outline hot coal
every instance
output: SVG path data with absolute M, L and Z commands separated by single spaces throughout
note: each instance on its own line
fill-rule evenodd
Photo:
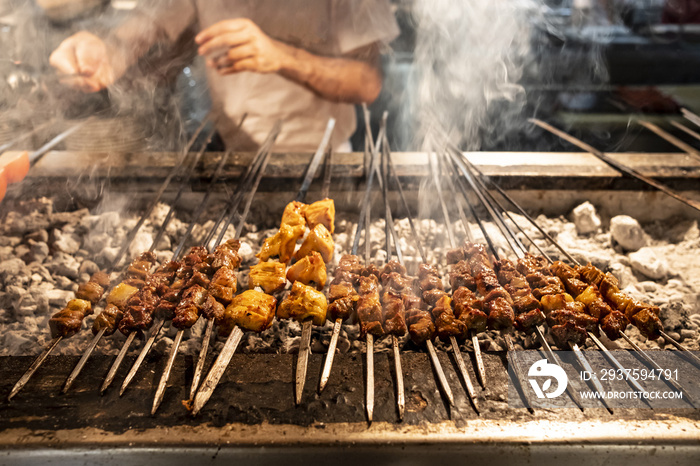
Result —
M 6 216 L 0 230 L 0 355 L 35 355 L 49 340 L 48 319 L 71 299 L 79 284 L 87 281 L 92 273 L 107 266 L 114 258 L 129 231 L 137 222 L 137 216 L 122 217 L 117 211 L 93 214 L 85 210 L 55 213 L 49 199 L 36 199 L 25 203 Z M 661 306 L 663 324 L 669 334 L 691 349 L 699 349 L 700 307 L 697 298 L 700 294 L 700 275 L 694 259 L 700 250 L 700 235 L 696 221 L 662 222 L 639 226 L 646 245 L 635 253 L 620 243 L 605 225 L 586 233 L 564 217 L 552 218 L 539 216 L 538 223 L 581 263 L 589 262 L 616 275 L 625 293 Z M 249 333 L 243 338 L 239 352 L 288 353 L 298 351 L 302 328 L 297 322 L 275 321 L 271 328 L 260 334 Z M 415 222 L 429 263 L 435 264 L 448 287 L 444 253 L 450 247 L 445 226 L 430 218 Z M 275 229 L 263 230 L 254 225 L 246 225 L 240 251 L 243 262 L 239 274 L 239 289 L 247 287 L 248 268 L 258 262 L 255 257 L 264 239 L 274 233 Z M 161 203 L 146 221 L 129 250 L 130 258 L 149 248 L 169 208 Z M 351 250 L 356 224 L 340 211 L 336 221 L 334 267 L 341 255 Z M 409 274 L 415 273 L 420 259 L 407 219 L 395 221 Z M 156 248 L 158 260 L 168 260 L 188 225 L 174 217 Z M 82 353 L 93 335 L 88 329 L 92 322 L 92 316 L 85 320 L 84 330 L 57 347 L 56 354 L 77 355 Z M 386 260 L 384 220 L 380 219 L 371 223 L 370 240 L 373 259 L 378 266 Z M 357 324 L 343 325 L 338 344 L 341 353 L 364 351 Z M 566 260 L 524 217 L 511 213 L 514 220 L 554 259 Z M 186 332 L 181 351 L 194 356 L 199 350 L 205 322 L 201 321 Z M 332 326 L 328 321 L 325 326 L 313 329 L 311 348 L 314 353 L 326 352 Z M 506 349 L 499 332 L 488 331 L 478 336 L 482 349 L 496 351 Z M 117 331 L 114 336 L 103 339 L 98 348 L 98 353 L 115 355 L 125 338 Z M 514 257 L 495 225 L 486 222 L 484 228 L 504 256 Z M 631 325 L 626 332 L 644 348 L 672 348 L 662 340 L 646 341 Z M 209 221 L 195 227 L 189 244 L 200 244 L 214 223 Z M 516 334 L 516 346 L 522 348 L 537 347 L 537 341 L 530 335 Z M 169 349 L 176 330 L 171 330 L 154 347 L 161 354 Z M 379 339 L 375 344 L 375 351 L 389 351 L 389 339 Z M 476 242 L 483 242 L 483 235 L 476 224 L 469 225 Z M 458 222 L 453 226 L 459 242 L 466 238 L 463 226 Z M 424 351 L 403 337 L 404 351 Z M 233 238 L 234 228 L 229 227 L 223 239 Z M 579 211 L 597 217 L 587 206 Z M 224 342 L 216 340 L 213 347 L 220 348 Z M 463 349 L 471 350 L 471 342 L 466 342 Z M 521 232 L 522 244 L 530 244 Z M 439 341 L 435 346 L 445 349 Z M 364 238 L 360 245 L 363 252 Z

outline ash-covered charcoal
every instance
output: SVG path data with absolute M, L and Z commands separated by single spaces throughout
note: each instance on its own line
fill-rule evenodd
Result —
M 18 204 L 15 209 L 7 214 L 0 225 L 0 355 L 35 355 L 50 339 L 49 318 L 64 307 L 90 275 L 108 266 L 139 217 L 116 212 L 54 212 L 51 200 L 37 199 Z M 696 221 L 662 222 L 640 225 L 642 236 L 634 224 L 634 235 L 645 238 L 641 254 L 620 245 L 620 240 L 630 247 L 629 237 L 612 237 L 606 218 L 596 230 L 583 228 L 566 219 L 539 216 L 537 222 L 581 263 L 591 263 L 606 272 L 612 272 L 620 282 L 619 289 L 633 298 L 658 306 L 663 326 L 669 334 L 691 349 L 699 350 L 700 305 L 696 298 L 700 293 L 700 275 L 696 261 L 700 248 L 700 234 Z M 239 352 L 294 352 L 298 350 L 302 328 L 296 321 L 276 321 L 261 334 L 245 333 Z M 444 254 L 450 249 L 445 227 L 438 220 L 415 220 L 429 263 L 436 268 L 445 286 L 451 281 Z M 247 289 L 249 268 L 256 263 L 263 240 L 277 232 L 249 224 L 243 231 L 239 253 L 242 263 L 237 275 L 240 290 Z M 351 251 L 357 216 L 338 211 L 333 235 L 335 250 L 327 273 L 332 276 L 339 259 Z M 408 272 L 415 275 L 421 262 L 407 218 L 394 221 Z M 149 247 L 170 206 L 160 203 L 143 226 L 138 245 L 129 249 L 129 260 Z M 173 217 L 155 251 L 159 264 L 171 259 L 172 253 L 188 224 Z M 80 355 L 92 337 L 93 316 L 86 317 L 81 331 L 57 347 L 56 354 Z M 341 331 L 337 349 L 343 353 L 365 351 L 358 322 L 345 322 Z M 371 223 L 370 240 L 375 267 L 384 265 L 384 219 L 377 219 Z M 511 213 L 514 219 L 552 259 L 568 262 L 524 217 Z M 185 334 L 181 352 L 194 356 L 199 349 L 203 325 L 201 321 Z M 333 322 L 313 329 L 311 346 L 314 353 L 324 352 L 329 342 Z M 488 351 L 505 350 L 501 332 L 488 330 L 477 335 L 482 349 Z M 120 331 L 102 340 L 96 352 L 115 355 L 125 339 Z M 668 348 L 662 338 L 647 341 L 632 324 L 624 331 L 644 348 Z M 485 227 L 496 247 L 506 257 L 515 259 L 495 225 L 486 222 Z M 203 217 L 202 224 L 194 227 L 194 235 L 185 247 L 201 244 L 213 221 Z M 515 331 L 515 348 L 533 348 L 539 345 L 532 335 Z M 425 351 L 404 335 L 400 340 L 403 351 Z M 644 255 L 650 253 L 667 265 L 661 274 L 657 263 L 642 264 Z M 390 351 L 391 339 L 383 338 L 375 341 L 375 351 Z M 476 223 L 469 225 L 477 243 L 486 242 Z M 459 242 L 465 237 L 462 222 L 455 222 L 454 226 Z M 166 352 L 172 340 L 165 338 L 155 349 Z M 228 227 L 223 241 L 234 237 L 234 227 Z M 463 349 L 470 352 L 472 343 L 469 338 L 463 344 Z M 437 339 L 434 344 L 438 350 L 448 349 Z M 216 351 L 224 344 L 220 339 L 213 343 Z M 530 244 L 522 233 L 517 233 L 524 245 Z M 586 216 L 597 216 L 587 205 Z M 631 227 L 634 222 L 624 219 L 620 223 Z M 624 342 L 610 342 L 614 345 L 626 347 Z M 96 315 L 102 309 L 103 303 L 96 306 Z M 114 284 L 119 275 L 115 273 L 111 277 Z M 362 231 L 361 246 L 365 243 Z M 539 254 L 533 247 L 530 253 Z M 546 336 L 553 343 L 552 334 Z

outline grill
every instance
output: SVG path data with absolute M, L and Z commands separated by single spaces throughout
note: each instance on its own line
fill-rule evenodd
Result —
M 527 346 L 523 334 L 502 337 L 492 345 L 482 343 L 483 374 L 470 339 L 453 353 L 449 340 L 430 350 L 401 339 L 401 376 L 397 376 L 389 339 L 377 340 L 377 350 L 336 353 L 327 387 L 316 394 L 326 355 L 311 347 L 301 393 L 298 378 L 311 337 L 298 326 L 290 333 L 300 340 L 300 351 L 252 351 L 235 353 L 207 403 L 195 418 L 184 408 L 199 359 L 195 352 L 168 360 L 167 344 L 147 356 L 122 397 L 114 386 L 101 395 L 99 388 L 115 359 L 98 348 L 68 391 L 59 393 L 80 356 L 71 355 L 49 356 L 28 384 L 13 400 L 2 399 L 0 440 L 10 459 L 40 462 L 50 456 L 67 462 L 86 457 L 106 464 L 151 456 L 158 461 L 187 461 L 210 456 L 216 461 L 245 460 L 275 461 L 292 452 L 299 462 L 335 458 L 343 462 L 383 458 L 424 463 L 441 459 L 471 458 L 505 464 L 516 460 L 547 464 L 575 458 L 581 447 L 600 460 L 622 458 L 649 463 L 657 460 L 684 462 L 698 455 L 698 410 L 604 409 L 528 410 L 508 407 L 506 347 Z M 528 222 L 525 213 L 561 216 L 583 201 L 591 201 L 605 218 L 624 212 L 644 222 L 675 217 L 697 220 L 699 162 L 694 153 L 651 154 L 647 153 L 601 154 L 573 153 L 467 153 L 462 160 L 450 148 L 434 153 L 388 153 L 381 131 L 376 143 L 363 154 L 334 155 L 326 170 L 309 168 L 326 152 L 322 143 L 317 154 L 267 154 L 269 146 L 257 154 L 226 154 L 194 152 L 186 160 L 179 154 L 125 154 L 59 151 L 45 153 L 35 164 L 25 182 L 11 189 L 3 207 L 5 218 L 19 209 L 28 196 L 49 196 L 56 208 L 84 206 L 95 210 L 106 203 L 130 201 L 132 210 L 149 213 L 157 196 L 187 222 L 215 219 L 240 188 L 241 211 L 248 193 L 255 193 L 250 212 L 241 214 L 251 231 L 275 227 L 285 205 L 292 200 L 307 174 L 316 178 L 308 188 L 308 199 L 334 198 L 339 220 L 347 221 L 345 252 L 349 252 L 355 222 L 395 217 L 399 222 L 425 208 L 433 212 L 433 236 L 440 236 L 441 249 L 428 252 L 428 262 L 444 261 L 444 251 L 461 243 L 467 231 L 459 226 L 463 216 L 475 235 L 482 221 L 491 225 L 479 236 L 492 244 L 494 252 L 513 257 L 520 252 L 507 246 L 526 241 L 526 236 L 507 237 Z M 8 393 L 34 359 L 28 356 L 2 356 L 2 393 Z M 670 190 L 679 200 L 611 167 L 600 155 Z M 370 235 L 369 259 L 380 262 L 391 232 L 389 227 L 376 242 Z M 399 241 L 409 269 L 421 261 L 409 233 Z M 121 383 L 137 356 L 132 350 L 114 375 Z M 326 348 L 332 326 L 314 330 L 313 341 Z M 517 202 L 506 209 L 520 215 L 518 223 L 500 214 L 509 197 Z M 155 415 L 149 416 L 151 401 L 159 386 L 163 401 Z M 551 255 L 561 246 L 540 237 L 537 244 Z M 97 160 L 101 162 L 77 183 L 74 174 L 83 172 Z M 700 397 L 695 386 L 683 386 L 690 399 Z M 222 345 L 220 341 L 204 365 L 210 367 Z M 400 393 L 405 396 L 405 414 L 396 411 Z M 182 180 L 172 168 L 185 160 Z M 355 253 L 363 256 L 366 242 L 362 236 Z M 684 349 L 669 336 L 666 348 Z M 380 146 L 392 161 L 380 163 Z M 642 340 L 632 338 L 620 346 L 627 348 Z M 166 391 L 160 374 L 169 371 Z M 387 175 L 392 169 L 400 183 L 396 184 Z M 433 193 L 434 202 L 425 201 L 425 192 Z M 254 178 L 256 164 L 262 164 L 261 173 Z M 369 337 L 361 350 L 376 342 Z M 590 345 L 581 354 L 599 350 Z

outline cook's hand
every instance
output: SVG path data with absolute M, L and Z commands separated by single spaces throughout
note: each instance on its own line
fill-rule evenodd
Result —
M 115 73 L 109 59 L 110 54 L 104 41 L 98 37 L 86 31 L 81 31 L 63 41 L 60 45 L 50 56 L 50 64 L 58 71 L 60 82 L 87 93 L 97 92 L 109 86 L 115 81 Z
M 194 40 L 199 46 L 199 54 L 207 58 L 207 65 L 216 69 L 221 74 L 230 74 L 243 71 L 248 71 L 260 73 L 274 73 L 279 72 L 285 62 L 289 58 L 286 46 L 280 42 L 270 38 L 254 23 L 248 19 L 239 18 L 221 21 L 200 32 Z

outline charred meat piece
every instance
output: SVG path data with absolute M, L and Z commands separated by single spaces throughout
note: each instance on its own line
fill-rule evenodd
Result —
M 53 338 L 60 336 L 67 338 L 79 332 L 81 328 L 83 319 L 93 312 L 89 301 L 81 299 L 73 299 L 69 301 L 64 309 L 54 314 L 49 321 L 50 330 Z
M 453 265 L 465 260 L 466 258 L 464 248 L 457 248 L 455 249 L 451 249 L 446 252 L 446 259 L 448 265 Z
M 519 330 L 527 333 L 531 333 L 534 329 L 534 327 L 543 324 L 545 321 L 545 317 L 540 309 L 535 309 L 530 311 L 522 313 L 516 316 L 515 321 L 515 327 Z
M 330 319 L 334 321 L 338 319 L 345 320 L 352 316 L 355 312 L 355 310 L 359 297 L 355 289 L 346 282 L 335 285 L 331 284 L 329 292 L 329 300 L 328 311 Z
M 629 321 L 625 315 L 618 311 L 612 311 L 602 318 L 601 323 L 601 327 L 606 336 L 613 341 L 621 338 L 621 334 L 626 328 L 629 323 Z
M 160 301 L 155 289 L 145 286 L 129 299 L 122 318 L 118 325 L 119 329 L 124 335 L 128 335 L 131 331 L 138 330 L 146 330 L 152 325 L 154 313 Z
M 484 310 L 487 315 L 487 321 L 489 329 L 498 330 L 513 328 L 515 318 L 513 310 L 507 300 L 501 297 L 498 297 L 490 301 L 485 301 Z
M 180 330 L 190 328 L 198 320 L 200 311 L 204 304 L 208 295 L 206 289 L 198 285 L 193 285 L 185 290 L 180 301 L 175 310 L 175 315 L 172 320 L 172 325 Z
M 401 263 L 396 260 L 391 260 L 384 265 L 380 272 L 380 276 L 379 277 L 381 282 L 384 286 L 389 276 L 393 274 L 397 274 L 400 276 L 405 276 L 407 272 L 405 267 Z
M 116 331 L 118 323 L 120 322 L 123 316 L 123 312 L 113 304 L 108 304 L 99 315 L 97 315 L 92 324 L 92 331 L 95 335 L 105 328 L 105 335 L 111 335 Z
M 560 349 L 568 349 L 569 343 L 573 345 L 574 344 L 581 346 L 585 343 L 587 336 L 586 330 L 570 322 L 566 322 L 565 324 L 552 326 L 550 330 L 556 346 Z
M 363 268 L 360 274 L 360 275 L 364 277 L 374 276 L 375 277 L 379 280 L 381 273 L 377 266 L 374 264 L 369 264 Z
M 332 258 L 334 250 L 334 242 L 331 234 L 323 224 L 318 224 L 311 230 L 296 253 L 294 257 L 299 260 L 315 251 L 320 253 L 326 263 L 330 262 Z
M 580 267 L 577 270 L 582 279 L 587 283 L 594 285 L 599 286 L 600 282 L 605 278 L 605 274 L 601 270 L 594 266 L 589 263 L 588 265 Z
M 277 310 L 277 316 L 281 319 L 293 319 L 302 322 L 308 319 L 312 319 L 314 325 L 323 325 L 326 319 L 327 307 L 327 302 L 324 294 L 297 280 L 293 285 L 290 293 L 280 304 Z
M 384 316 L 384 326 L 386 333 L 394 335 L 401 336 L 405 334 L 407 330 L 405 319 L 405 312 L 403 300 L 400 294 L 389 290 L 384 293 L 382 297 L 382 301 Z
M 237 279 L 234 270 L 227 267 L 220 267 L 214 274 L 210 281 L 207 292 L 224 305 L 226 305 L 231 302 L 236 291 L 237 287 Z
M 80 285 L 76 294 L 77 298 L 89 301 L 92 305 L 96 305 L 100 301 L 102 296 L 104 292 L 104 288 L 97 283 L 92 281 L 89 281 Z
M 545 270 L 547 271 L 547 275 L 551 275 L 548 268 L 548 263 L 547 259 L 541 256 L 537 256 L 527 253 L 525 257 L 521 258 L 517 261 L 516 268 L 521 274 L 526 276 L 532 274 Z
M 473 277 L 486 270 L 493 270 L 493 264 L 490 259 L 484 245 L 472 243 L 465 243 L 464 250 L 467 261 L 471 269 Z
M 472 330 L 477 333 L 485 331 L 487 326 L 487 315 L 481 310 L 483 306 L 483 300 L 477 297 L 474 292 L 465 287 L 459 287 L 453 294 L 452 304 L 454 309 L 454 313 L 457 318 L 467 326 L 468 330 Z
M 551 327 L 569 322 L 590 332 L 597 333 L 598 319 L 589 315 L 569 309 L 559 309 L 551 312 L 546 316 L 547 324 Z
M 144 280 L 148 275 L 149 270 L 156 261 L 155 253 L 150 252 L 146 252 L 141 254 L 138 258 L 131 263 L 127 269 L 127 276 L 130 278 L 135 278 Z
M 225 306 L 214 297 L 213 295 L 209 294 L 206 299 L 199 312 L 207 319 L 217 321 L 221 319 L 225 312 Z
M 285 264 L 280 262 L 270 261 L 265 262 L 260 262 L 250 268 L 249 277 L 249 288 L 253 289 L 260 286 L 266 293 L 271 294 L 281 291 L 285 287 L 287 280 L 285 274 Z
M 437 302 L 448 294 L 443 290 L 437 288 L 426 291 L 422 293 L 423 300 L 430 306 L 435 306 Z
M 217 246 L 212 254 L 211 266 L 215 271 L 223 267 L 233 270 L 239 268 L 241 261 L 241 259 L 238 253 L 240 246 L 240 241 L 236 239 L 230 239 L 225 243 Z
M 574 268 L 567 265 L 560 261 L 555 261 L 550 267 L 553 273 L 563 282 L 566 289 L 575 299 L 577 297 L 589 286 L 581 280 L 579 273 Z
M 363 268 L 359 257 L 355 255 L 345 254 L 340 259 L 336 270 L 342 270 L 358 276 L 359 277 L 362 272 Z
M 419 267 L 419 274 L 418 274 L 420 290 L 424 292 L 435 289 L 444 290 L 443 284 L 441 278 L 438 273 L 436 268 L 430 265 L 426 264 L 421 264 Z
M 419 345 L 430 339 L 432 339 L 435 333 L 435 327 L 430 313 L 420 307 L 420 297 L 418 301 L 404 298 L 406 321 L 411 339 L 415 343 Z
M 641 334 L 649 340 L 653 340 L 660 337 L 660 331 L 663 331 L 663 326 L 656 312 L 654 312 L 654 308 L 649 307 L 640 311 L 633 315 L 631 321 L 639 330 Z
M 304 257 L 289 268 L 286 275 L 287 280 L 293 283 L 299 281 L 306 285 L 315 284 L 316 289 L 320 291 L 325 287 L 327 278 L 326 267 L 322 257 L 318 252 L 312 251 L 310 254 Z
M 357 314 L 360 322 L 361 332 L 363 336 L 368 333 L 378 336 L 385 334 L 382 322 L 382 310 L 378 288 L 378 280 L 376 276 L 372 274 L 360 277 L 359 294 L 359 299 L 357 305 Z
M 454 291 L 461 287 L 465 287 L 473 291 L 476 290 L 476 283 L 471 274 L 471 269 L 467 261 L 461 260 L 454 265 L 449 274 L 449 280 L 451 288 Z
M 495 273 L 491 270 L 486 270 L 476 275 L 476 286 L 479 293 L 484 297 L 488 296 L 491 291 L 495 290 L 499 290 L 503 289 L 499 282 L 497 277 Z
M 445 339 L 454 336 L 454 337 L 465 338 L 468 336 L 468 329 L 465 323 L 455 318 L 452 308 L 452 299 L 446 295 L 437 302 L 432 310 L 433 319 L 438 337 Z
M 227 306 L 223 316 L 215 321 L 222 336 L 228 336 L 236 326 L 246 330 L 260 332 L 268 328 L 275 316 L 277 301 L 273 296 L 256 290 L 247 290 L 236 296 L 231 303 Z
M 334 227 L 335 211 L 334 200 L 326 198 L 308 205 L 304 210 L 304 215 L 309 228 L 313 230 L 315 226 L 321 224 L 325 226 L 328 231 L 332 234 L 334 233 Z

